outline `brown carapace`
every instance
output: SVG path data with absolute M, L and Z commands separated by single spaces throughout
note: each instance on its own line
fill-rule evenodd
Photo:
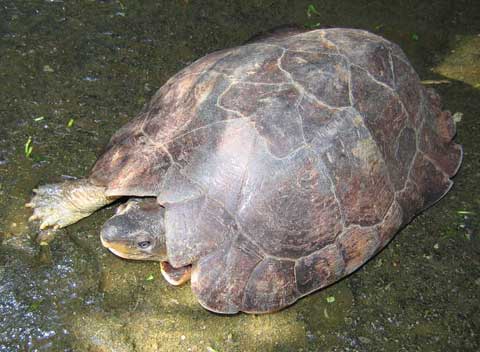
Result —
M 238 47 L 213 53 L 198 60 L 171 78 L 156 94 L 148 106 L 133 120 L 117 132 L 93 168 L 88 181 L 106 188 L 106 196 L 154 196 L 165 209 L 165 229 L 168 260 L 173 269 L 193 264 L 191 286 L 203 307 L 219 313 L 251 312 L 258 313 L 277 311 L 314 291 L 331 284 L 357 269 L 390 241 L 396 232 L 417 214 L 437 201 L 449 190 L 462 158 L 462 148 L 452 141 L 456 131 L 449 112 L 442 111 L 438 94 L 422 86 L 416 73 L 398 46 L 366 31 L 349 29 L 327 29 L 276 35 Z

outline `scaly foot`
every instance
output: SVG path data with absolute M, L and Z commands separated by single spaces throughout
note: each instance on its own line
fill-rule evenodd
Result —
M 165 279 L 172 285 L 177 286 L 181 285 L 191 279 L 191 275 L 192 267 L 193 266 L 189 265 L 183 267 L 177 268 L 172 267 L 169 262 L 165 261 L 161 261 L 161 272 Z
M 40 230 L 50 227 L 56 229 L 65 227 L 78 221 L 83 218 L 88 216 L 96 210 L 103 206 L 112 202 L 115 198 L 109 198 L 105 196 L 105 188 L 92 185 L 88 180 L 80 179 L 81 180 L 67 181 L 57 184 L 49 184 L 41 186 L 33 190 L 35 194 L 31 201 L 25 205 L 33 209 L 33 214 L 28 221 L 40 220 Z

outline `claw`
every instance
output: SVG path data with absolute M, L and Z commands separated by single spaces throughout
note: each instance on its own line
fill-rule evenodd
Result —
M 28 220 L 30 222 L 34 221 L 39 219 L 39 216 L 34 214 L 35 215 L 30 216 Z
M 46 229 L 49 225 L 48 223 L 44 222 L 40 225 L 40 230 L 42 230 Z
M 28 202 L 30 203 L 26 203 L 24 206 L 28 208 L 34 208 L 35 206 L 36 205 L 32 202 Z
M 59 226 L 61 225 L 57 224 L 53 226 L 53 230 L 57 230 L 61 227 Z

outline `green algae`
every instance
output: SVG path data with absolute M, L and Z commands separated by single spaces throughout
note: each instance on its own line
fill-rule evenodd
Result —
M 480 241 L 478 236 L 480 207 L 480 151 L 476 143 L 480 134 L 479 79 L 479 2 L 470 1 L 326 1 L 322 2 L 254 0 L 197 2 L 191 1 L 33 1 L 5 0 L 0 7 L 0 351 L 32 350 L 81 351 L 473 351 L 479 350 Z M 112 206 L 63 231 L 47 246 L 38 246 L 35 231 L 26 224 L 30 211 L 23 206 L 35 186 L 67 177 L 84 177 L 113 132 L 135 115 L 152 95 L 175 72 L 208 52 L 240 44 L 255 34 L 283 24 L 309 25 L 311 21 L 327 26 L 357 27 L 374 31 L 402 45 L 422 79 L 452 82 L 435 86 L 449 110 L 464 113 L 458 126 L 457 140 L 464 145 L 465 159 L 452 191 L 439 203 L 424 213 L 398 235 L 387 248 L 356 273 L 334 285 L 300 300 L 294 306 L 275 314 L 222 316 L 207 312 L 198 305 L 188 285 L 172 287 L 162 280 L 159 264 L 120 260 L 101 247 L 98 236 L 100 226 L 113 212 Z M 31 137 L 31 158 L 25 158 L 25 142 Z M 312 4 L 317 11 L 310 20 L 306 10 Z M 75 125 L 66 128 L 73 115 Z

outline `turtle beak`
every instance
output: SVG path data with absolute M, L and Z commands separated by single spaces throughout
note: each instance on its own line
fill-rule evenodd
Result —
M 121 237 L 116 226 L 103 226 L 100 235 L 101 242 L 104 247 L 108 249 L 114 254 L 122 258 L 129 259 L 128 254 L 130 252 L 129 247 L 127 241 L 121 241 L 122 235 Z
M 117 241 L 110 241 L 112 240 L 110 239 L 114 237 L 109 236 L 109 235 L 108 231 L 104 231 L 103 228 L 100 237 L 102 245 L 116 255 L 123 258 L 126 258 L 124 254 L 122 253 L 128 253 L 128 249 L 127 246 Z

